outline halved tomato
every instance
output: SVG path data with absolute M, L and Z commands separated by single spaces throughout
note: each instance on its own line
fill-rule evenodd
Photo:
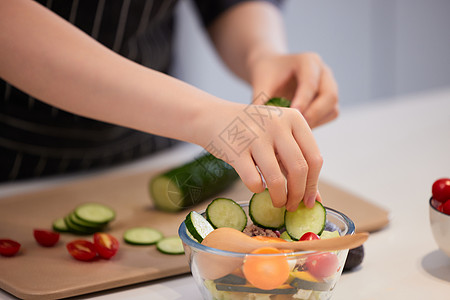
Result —
M 0 239 L 0 255 L 7 256 L 14 256 L 19 250 L 21 246 L 21 244 L 13 240 L 9 239 Z
M 69 253 L 76 259 L 82 261 L 89 261 L 94 259 L 97 255 L 96 249 L 93 243 L 89 241 L 85 240 L 74 240 L 66 245 L 66 247 Z
M 93 237 L 96 250 L 100 256 L 106 259 L 109 259 L 114 256 L 117 252 L 119 248 L 119 243 L 117 239 L 113 236 L 109 234 L 105 233 L 95 233 Z
M 50 231 L 49 230 L 35 229 L 33 232 L 34 237 L 37 242 L 41 245 L 46 247 L 50 247 L 53 246 L 59 241 L 60 235 L 58 232 Z

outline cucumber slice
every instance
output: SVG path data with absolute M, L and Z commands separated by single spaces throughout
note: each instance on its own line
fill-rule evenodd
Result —
M 249 204 L 249 215 L 254 224 L 261 227 L 272 229 L 278 229 L 284 226 L 285 207 L 279 208 L 274 207 L 268 190 L 266 190 L 260 193 L 255 193 L 252 197 Z
M 109 223 L 94 223 L 88 222 L 84 220 L 79 218 L 75 213 L 76 212 L 73 212 L 68 215 L 68 216 L 71 222 L 79 226 L 84 227 L 87 229 L 97 230 L 98 231 L 102 231 L 106 225 Z
M 160 231 L 153 228 L 147 227 L 135 227 L 125 231 L 123 237 L 125 242 L 135 245 L 152 245 L 156 243 L 162 239 L 163 235 Z
M 93 233 L 97 232 L 97 230 L 92 228 L 88 228 L 83 226 L 78 225 L 72 222 L 69 216 L 65 216 L 67 217 L 64 217 L 64 221 L 67 227 L 69 232 L 76 234 L 85 235 L 93 234 Z
M 281 233 L 280 238 L 281 238 L 289 242 L 290 242 L 294 241 L 292 239 L 287 232 L 288 231 L 283 231 L 285 232 Z
M 325 230 L 321 233 L 320 237 L 321 239 L 325 239 L 330 238 L 340 237 L 340 235 L 339 231 L 335 230 L 337 231 L 331 231 Z
M 286 211 L 285 216 L 285 224 L 286 230 L 291 238 L 295 240 L 299 240 L 304 233 L 308 232 L 312 232 L 320 235 L 325 228 L 326 218 L 326 210 L 320 202 L 316 201 L 313 208 L 307 208 L 302 200 L 298 206 L 297 210 L 293 211 Z
M 184 248 L 182 242 L 182 240 L 177 236 L 171 236 L 173 237 L 168 237 L 164 238 L 157 242 L 156 246 L 159 251 L 165 254 L 176 255 L 184 254 Z
M 247 218 L 246 214 L 241 206 L 231 199 L 225 198 L 217 198 L 211 202 L 208 206 L 206 210 L 206 218 L 211 224 L 215 228 L 226 227 L 230 227 L 242 231 L 244 230 L 247 224 Z
M 272 98 L 267 101 L 265 105 L 271 106 L 286 107 L 290 107 L 291 101 L 285 98 L 281 98 L 283 97 L 279 98 Z
M 105 205 L 98 203 L 86 203 L 76 207 L 74 212 L 78 218 L 87 222 L 97 224 L 103 224 L 112 221 L 115 217 L 115 211 L 111 208 Z
M 64 218 L 57 218 L 52 224 L 53 231 L 54 230 L 58 232 L 68 232 L 69 230 L 69 229 L 64 221 Z
M 202 215 L 194 211 L 191 211 L 187 216 L 185 220 L 185 224 L 188 231 L 200 244 L 204 238 L 212 231 L 214 230 L 214 228 L 209 221 L 205 219 Z

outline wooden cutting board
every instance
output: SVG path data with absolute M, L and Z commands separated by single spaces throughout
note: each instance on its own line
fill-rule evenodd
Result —
M 147 189 L 148 180 L 157 172 L 148 172 L 136 174 L 111 173 L 69 183 L 37 192 L 7 197 L 0 200 L 0 238 L 11 238 L 23 244 L 19 254 L 13 257 L 0 257 L 0 288 L 20 298 L 29 299 L 48 299 L 69 297 L 167 277 L 190 272 L 185 255 L 172 256 L 159 253 L 154 246 L 131 246 L 122 242 L 118 254 L 110 260 L 99 260 L 87 263 L 74 260 L 65 249 L 65 243 L 80 237 L 72 234 L 62 234 L 60 242 L 53 248 L 40 247 L 34 240 L 32 232 L 34 228 L 50 228 L 53 220 L 70 212 L 76 205 L 86 202 L 96 202 L 108 204 L 116 210 L 118 216 L 112 223 L 108 232 L 120 239 L 126 229 L 137 226 L 149 226 L 159 229 L 167 236 L 176 235 L 178 227 L 186 215 L 186 211 L 174 214 L 157 211 L 153 208 Z M 359 197 L 322 181 L 320 187 L 322 197 L 328 206 L 344 212 L 354 220 L 359 231 L 372 231 L 380 229 L 388 223 L 388 213 L 383 209 Z M 239 202 L 247 202 L 250 198 L 251 194 L 241 182 L 237 182 L 232 188 L 219 196 L 229 197 Z M 198 210 L 205 209 L 207 201 L 192 209 Z M 81 237 L 91 239 L 91 236 Z

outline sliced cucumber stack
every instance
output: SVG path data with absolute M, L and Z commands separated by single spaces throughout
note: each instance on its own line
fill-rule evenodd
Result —
M 98 203 L 85 203 L 80 205 L 79 205 L 65 216 L 57 219 L 52 223 L 52 227 L 55 231 L 62 232 L 68 232 L 76 234 L 85 235 L 93 234 L 94 233 L 104 231 L 111 221 L 113 221 L 116 215 L 114 210 L 110 207 L 104 204 Z
M 268 190 L 266 190 L 260 193 L 255 193 L 252 197 L 249 204 L 249 215 L 254 224 L 261 227 L 271 229 L 278 229 L 284 226 L 285 218 L 285 207 L 279 208 L 274 207 Z
M 326 219 L 326 210 L 320 202 L 316 201 L 312 208 L 307 208 L 302 200 L 298 206 L 297 210 L 293 211 L 285 211 L 285 224 L 286 230 L 291 238 L 295 240 L 299 240 L 305 232 L 312 232 L 320 236 L 325 227 Z
M 247 224 L 247 216 L 245 212 L 241 206 L 232 199 L 224 198 L 217 198 L 211 202 L 208 206 L 206 210 L 206 218 L 211 224 L 214 228 L 227 227 L 233 228 L 243 232 Z
M 214 228 L 210 223 L 209 221 L 205 219 L 202 215 L 194 211 L 191 211 L 186 217 L 185 221 L 185 225 L 187 230 L 190 235 L 200 243 L 201 243 L 206 236 L 212 231 L 214 230 Z

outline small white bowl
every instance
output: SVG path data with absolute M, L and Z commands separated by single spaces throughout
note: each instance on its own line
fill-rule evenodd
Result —
M 450 215 L 445 214 L 439 211 L 435 206 L 437 206 L 436 201 L 431 198 L 429 202 L 429 212 L 431 229 L 435 240 L 441 250 L 450 258 Z

